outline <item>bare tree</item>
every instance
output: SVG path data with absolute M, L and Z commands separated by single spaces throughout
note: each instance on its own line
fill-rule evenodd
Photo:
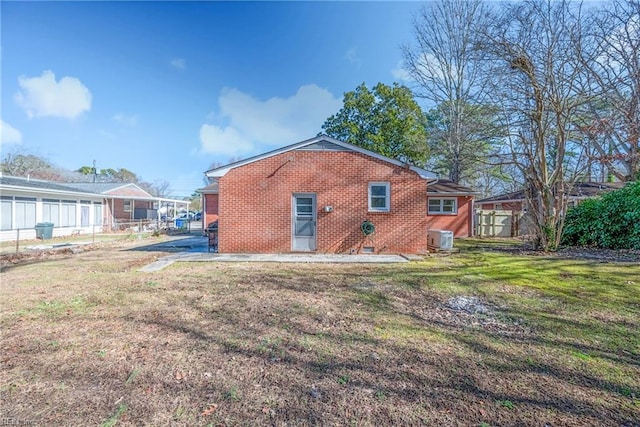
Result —
M 526 182 L 525 187 L 536 247 L 543 249 L 556 249 L 560 242 L 567 203 L 567 186 L 576 178 L 579 167 L 570 155 L 580 144 L 580 136 L 573 126 L 581 107 L 590 100 L 590 94 L 583 91 L 583 69 L 577 59 L 581 50 L 588 48 L 584 44 L 584 32 L 581 5 L 565 0 L 527 0 L 505 6 L 483 33 L 484 39 L 479 46 L 490 64 L 496 65 L 487 76 L 487 81 L 492 82 L 492 94 L 501 105 L 505 125 L 509 132 L 508 142 L 510 159 L 520 170 Z
M 41 156 L 22 150 L 17 150 L 5 153 L 2 159 L 1 166 L 2 173 L 11 176 L 57 181 L 64 181 L 66 172 L 69 172 L 55 166 L 47 159 Z
M 153 181 L 153 183 L 140 182 L 139 184 L 148 192 L 153 196 L 158 197 L 168 197 L 171 193 L 171 185 L 169 181 L 163 180 L 158 179 Z
M 588 74 L 586 81 L 590 90 L 599 96 L 585 107 L 582 119 L 579 123 L 580 129 L 584 132 L 590 158 L 604 165 L 611 174 L 621 181 L 628 181 L 640 178 L 640 0 L 612 0 L 591 18 L 588 36 L 595 49 L 579 51 L 581 62 Z
M 233 156 L 229 158 L 227 162 L 218 161 L 214 161 L 209 164 L 207 171 L 221 167 L 230 164 L 237 162 L 243 159 L 238 156 Z M 208 178 L 206 175 L 203 177 L 203 181 L 205 185 L 209 185 L 216 180 L 212 178 Z
M 413 20 L 414 44 L 403 47 L 404 67 L 419 87 L 415 88 L 416 95 L 429 101 L 434 109 L 433 113 L 440 116 L 438 132 L 431 132 L 432 138 L 437 139 L 435 153 L 449 172 L 449 178 L 458 183 L 474 166 L 480 157 L 487 152 L 488 146 L 482 132 L 476 125 L 487 121 L 478 117 L 491 109 L 481 107 L 486 104 L 486 88 L 474 47 L 476 34 L 488 24 L 490 15 L 486 2 L 479 0 L 439 0 L 423 7 Z

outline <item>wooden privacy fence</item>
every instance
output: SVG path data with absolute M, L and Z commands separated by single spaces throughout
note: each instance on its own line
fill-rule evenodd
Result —
M 475 234 L 478 237 L 515 237 L 520 235 L 522 212 L 507 210 L 476 210 L 474 218 Z

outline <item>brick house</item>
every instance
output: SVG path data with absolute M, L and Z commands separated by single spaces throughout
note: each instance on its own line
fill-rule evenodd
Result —
M 229 253 L 280 253 L 293 252 L 352 253 L 422 253 L 427 251 L 427 230 L 431 222 L 445 229 L 458 228 L 457 236 L 468 235 L 469 229 L 454 224 L 458 217 L 458 209 L 451 211 L 451 202 L 445 202 L 444 211 L 436 214 L 449 220 L 430 218 L 427 214 L 428 182 L 438 179 L 433 173 L 326 136 L 321 136 L 208 171 L 204 174 L 215 182 L 199 191 L 203 194 L 204 226 L 217 219 L 219 228 L 219 251 Z M 375 232 L 367 236 L 361 226 L 366 222 L 372 224 Z
M 453 231 L 455 237 L 468 237 L 473 235 L 473 214 L 474 198 L 478 193 L 468 187 L 457 184 L 447 179 L 439 179 L 428 183 L 427 192 L 427 223 L 428 229 L 440 229 Z

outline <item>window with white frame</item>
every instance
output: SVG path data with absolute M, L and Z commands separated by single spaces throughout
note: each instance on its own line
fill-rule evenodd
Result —
M 102 204 L 97 202 L 94 202 L 93 206 L 94 216 L 94 225 L 102 225 L 103 217 L 102 218 L 103 213 L 102 208 Z
M 80 204 L 80 226 L 83 227 L 88 227 L 90 224 L 90 211 L 91 207 L 90 202 L 86 201 L 81 201 Z
M 28 228 L 34 228 L 36 221 L 36 198 L 15 197 L 15 228 L 25 229 Z
M 457 213 L 457 198 L 428 198 L 428 214 L 439 214 L 452 215 Z
M 53 223 L 55 227 L 60 225 L 60 200 L 52 199 L 43 199 L 42 210 L 43 208 L 43 222 Z
M 123 203 L 123 211 L 126 212 L 131 212 L 132 208 L 131 210 L 132 203 L 131 200 L 124 200 Z
M 76 208 L 77 204 L 75 201 L 67 200 L 62 200 L 61 209 L 60 226 L 65 227 L 76 227 Z
M 0 214 L 0 230 L 12 230 L 12 215 L 13 197 L 5 196 L 0 196 L 1 198 L 0 203 L 1 207 Z
M 373 182 L 369 183 L 368 190 L 368 207 L 369 211 L 374 212 L 390 212 L 390 184 L 387 182 Z

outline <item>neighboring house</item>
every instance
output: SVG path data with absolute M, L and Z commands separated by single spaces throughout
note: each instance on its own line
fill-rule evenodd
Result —
M 598 196 L 623 187 L 626 183 L 618 182 L 584 182 L 580 183 L 575 183 L 567 187 L 569 196 L 568 201 L 569 206 L 576 206 L 580 201 Z M 526 210 L 526 198 L 524 190 L 520 190 L 515 192 L 507 193 L 494 196 L 475 201 L 475 208 L 485 210 L 501 210 L 521 212 Z
M 470 231 L 468 213 L 473 193 L 465 189 L 442 186 L 429 193 L 429 182 L 436 183 L 437 177 L 433 173 L 326 136 L 320 136 L 208 171 L 204 174 L 215 182 L 199 191 L 203 196 L 204 215 L 203 226 L 218 219 L 219 252 L 273 253 L 296 252 L 349 253 L 423 253 L 427 251 L 427 231 L 431 225 L 448 230 L 454 230 L 458 236 L 468 236 Z M 427 210 L 428 198 L 432 200 L 431 214 Z M 371 224 L 375 232 L 367 235 L 364 231 L 371 231 Z
M 202 208 L 203 206 L 202 223 L 203 229 L 206 229 L 208 225 L 218 220 L 218 183 L 217 181 L 197 191 L 202 195 Z
M 157 210 L 160 205 L 170 203 L 177 210 L 178 206 L 188 206 L 188 202 L 177 200 L 153 197 L 135 184 L 129 183 L 64 183 L 9 176 L 0 176 L 0 240 L 15 240 L 20 228 L 20 239 L 35 239 L 34 226 L 38 223 L 45 222 L 54 223 L 53 237 L 82 233 L 109 231 L 124 223 L 147 219 L 157 220 Z
M 502 194 L 476 201 L 475 206 L 476 213 L 475 220 L 475 235 L 479 237 L 512 237 L 530 234 L 532 230 L 532 220 L 527 207 L 527 202 L 524 190 Z M 568 196 L 568 207 L 577 206 L 581 201 L 598 196 L 623 187 L 624 183 L 617 182 L 611 183 L 586 182 L 567 185 L 566 189 Z

